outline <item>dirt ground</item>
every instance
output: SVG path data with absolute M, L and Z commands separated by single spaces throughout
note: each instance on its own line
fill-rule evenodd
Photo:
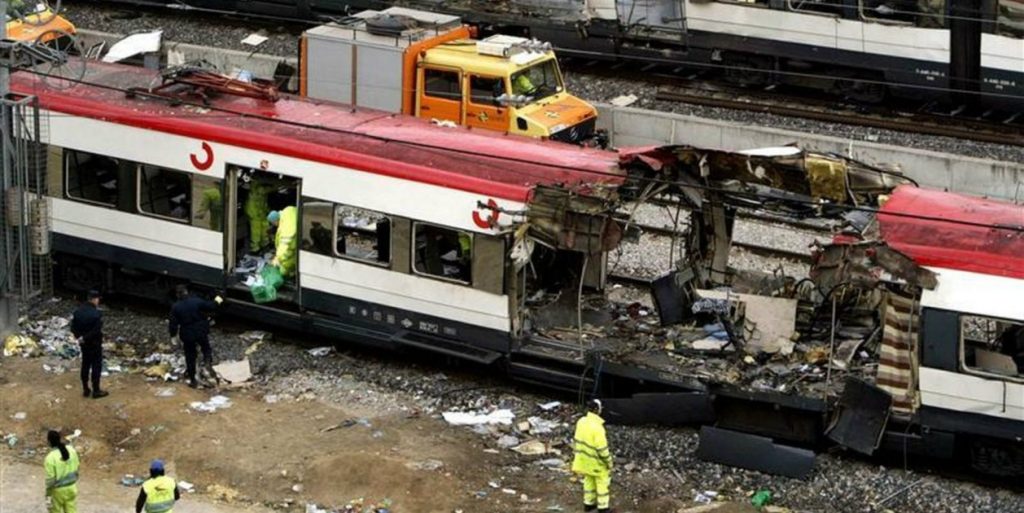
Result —
M 73 443 L 83 457 L 80 510 L 85 513 L 132 507 L 137 491 L 119 484 L 125 474 L 143 475 L 151 458 L 164 458 L 172 475 L 195 485 L 195 493 L 185 493 L 179 511 L 229 512 L 267 508 L 303 512 L 307 502 L 337 508 L 363 497 L 368 505 L 389 498 L 392 512 L 476 512 L 575 511 L 579 509 L 578 485 L 569 476 L 508 459 L 524 458 L 509 451 L 496 454 L 487 451 L 480 437 L 467 429 L 449 426 L 437 418 L 418 415 L 414 409 L 387 408 L 381 413 L 354 403 L 350 406 L 318 400 L 267 403 L 258 389 L 227 391 L 233 406 L 211 413 L 196 413 L 188 403 L 207 400 L 214 392 L 144 379 L 143 375 L 115 373 L 103 381 L 111 396 L 97 400 L 81 398 L 76 365 L 60 375 L 43 370 L 46 358 L 4 358 L 0 365 L 0 431 L 18 436 L 15 446 L 1 448 L 0 512 L 9 513 L 40 511 L 45 430 L 57 427 L 67 434 L 81 429 L 83 435 Z M 680 503 L 670 496 L 619 511 L 676 511 Z M 349 426 L 326 430 L 356 418 L 366 419 Z M 174 389 L 171 398 L 156 395 L 166 388 Z M 424 463 L 432 460 L 443 463 L 438 469 Z M 716 510 L 722 513 L 739 510 L 729 507 Z

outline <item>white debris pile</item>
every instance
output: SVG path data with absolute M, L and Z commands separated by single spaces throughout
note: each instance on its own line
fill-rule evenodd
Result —
M 213 413 L 220 409 L 230 408 L 232 404 L 231 400 L 227 397 L 222 395 L 217 395 L 212 397 L 207 401 L 203 402 L 197 401 L 190 403 L 190 408 L 197 411 L 205 413 Z
M 461 426 L 490 425 L 511 425 L 515 415 L 510 409 L 498 409 L 489 413 L 449 411 L 442 414 L 445 421 L 452 425 Z

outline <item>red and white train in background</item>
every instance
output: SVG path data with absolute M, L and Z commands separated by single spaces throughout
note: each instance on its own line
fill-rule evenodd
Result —
M 37 96 L 48 127 L 44 132 L 49 151 L 47 187 L 51 196 L 53 246 L 61 280 L 70 287 L 102 287 L 112 291 L 164 299 L 174 283 L 185 280 L 210 289 L 228 289 L 230 313 L 306 333 L 399 350 L 430 351 L 501 369 L 516 378 L 576 392 L 587 362 L 561 358 L 541 349 L 558 343 L 532 332 L 522 319 L 523 273 L 510 258 L 514 236 L 504 231 L 527 206 L 536 187 L 542 184 L 618 184 L 626 179 L 616 153 L 464 129 L 435 127 L 423 120 L 288 97 L 275 102 L 225 95 L 210 99 L 209 109 L 126 95 L 124 89 L 152 84 L 154 73 L 145 69 L 91 63 L 84 84 L 64 90 L 51 89 L 31 73 L 15 72 L 12 85 L 17 94 Z M 929 452 L 981 440 L 1018 451 L 1024 443 L 1024 377 L 982 341 L 970 339 L 967 325 L 1013 327 L 1024 322 L 1024 207 L 943 193 L 898 191 L 882 210 L 882 234 L 891 245 L 937 273 L 939 285 L 922 296 L 917 388 L 921 404 L 910 424 Z M 253 304 L 234 273 L 249 245 L 244 197 L 254 180 L 271 185 L 270 208 L 299 205 L 303 243 L 292 288 L 279 301 L 266 305 Z M 673 382 L 653 372 L 605 361 L 599 394 L 622 397 L 640 391 L 689 391 L 693 384 Z M 820 399 L 721 390 L 715 390 L 715 401 L 776 403 L 774 409 L 802 410 L 822 422 Z M 928 221 L 898 214 L 911 214 L 966 222 L 934 228 Z M 468 238 L 472 247 L 469 259 L 450 258 Z M 593 259 L 594 274 L 603 275 L 607 259 Z

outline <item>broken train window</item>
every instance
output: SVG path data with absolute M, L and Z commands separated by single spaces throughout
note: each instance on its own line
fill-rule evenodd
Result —
M 116 159 L 106 156 L 71 150 L 65 150 L 66 193 L 69 198 L 112 206 L 117 206 L 120 162 Z
M 188 173 L 170 170 L 154 166 L 142 165 L 139 170 L 138 177 L 138 208 L 139 212 L 167 219 L 184 222 L 188 222 L 191 214 L 191 179 Z
M 961 315 L 960 322 L 962 356 L 964 368 L 969 371 L 1006 376 L 1024 377 L 1024 323 L 974 315 Z
M 341 205 L 337 205 L 335 209 L 335 233 L 334 250 L 336 255 L 342 257 L 380 265 L 388 265 L 390 261 L 390 249 L 391 221 L 389 217 L 381 213 L 356 207 Z
M 471 270 L 473 239 L 472 235 L 468 232 L 422 223 L 414 223 L 414 238 L 415 242 L 413 255 L 414 263 L 414 269 L 415 273 L 466 283 L 471 283 Z

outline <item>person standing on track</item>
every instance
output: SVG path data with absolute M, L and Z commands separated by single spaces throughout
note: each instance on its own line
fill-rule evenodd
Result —
M 77 339 L 80 346 L 82 358 L 81 379 L 83 387 L 83 397 L 101 398 L 110 394 L 100 389 L 100 382 L 103 363 L 102 347 L 103 339 L 102 327 L 103 328 L 102 314 L 98 309 L 102 294 L 95 290 L 90 290 L 87 295 L 87 301 L 74 311 L 71 326 L 72 335 Z M 92 386 L 90 391 L 90 381 Z
M 64 444 L 60 432 L 51 430 L 47 434 L 48 444 L 52 449 L 44 459 L 44 469 L 46 478 L 45 489 L 46 498 L 49 503 L 48 513 L 77 513 L 77 486 L 79 466 L 79 457 L 74 448 L 69 445 Z
M 586 415 L 577 421 L 574 440 L 574 458 L 571 471 L 582 476 L 584 495 L 584 511 L 610 512 L 610 487 L 612 464 L 612 457 L 607 442 L 603 419 L 600 415 L 602 408 L 601 400 L 595 399 L 588 402 Z
M 150 466 L 150 478 L 143 483 L 135 507 L 136 513 L 140 513 L 145 509 L 146 513 L 172 513 L 174 503 L 181 498 L 175 480 L 165 475 L 164 465 L 162 461 L 158 459 L 152 462 Z
M 186 374 L 189 380 L 189 386 L 197 389 L 196 369 L 197 349 L 201 350 L 203 355 L 203 367 L 213 376 L 212 365 L 212 349 L 209 342 L 209 317 L 223 300 L 220 296 L 216 296 L 214 301 L 209 301 L 190 294 L 186 285 L 177 285 L 176 290 L 177 302 L 173 305 L 169 318 L 169 329 L 171 338 L 178 337 L 182 342 L 186 363 Z

